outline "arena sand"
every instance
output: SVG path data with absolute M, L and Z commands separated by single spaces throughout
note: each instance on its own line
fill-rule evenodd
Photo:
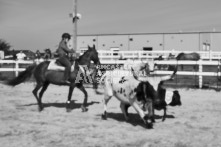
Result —
M 212 90 L 186 89 L 179 89 L 182 102 L 182 107 L 168 107 L 168 114 L 165 122 L 160 121 L 164 111 L 156 111 L 156 122 L 153 129 L 148 130 L 144 126 L 142 121 L 132 108 L 129 109 L 130 117 L 130 121 L 126 123 L 119 107 L 119 101 L 114 98 L 112 98 L 108 105 L 108 120 L 101 120 L 101 115 L 103 111 L 102 95 L 96 95 L 91 87 L 86 89 L 89 95 L 88 102 L 89 111 L 82 113 L 80 107 L 83 101 L 83 93 L 77 89 L 74 90 L 72 100 L 72 111 L 67 114 L 65 107 L 65 103 L 67 99 L 68 87 L 60 86 L 50 85 L 43 98 L 44 108 L 43 112 L 38 112 L 36 101 L 31 91 L 35 88 L 33 83 L 25 83 L 13 88 L 0 84 L 0 142 L 0 146 L 5 147 L 96 147 L 171 147 L 217 147 L 221 146 L 221 92 L 216 92 Z

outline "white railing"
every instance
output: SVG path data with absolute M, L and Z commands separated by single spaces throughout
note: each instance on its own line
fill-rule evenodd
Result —
M 205 61 L 201 60 L 197 61 L 180 61 L 174 60 L 166 61 L 162 60 L 160 61 L 152 61 L 156 64 L 161 65 L 194 65 L 199 67 L 198 69 L 200 70 L 196 71 L 179 71 L 178 70 L 177 75 L 183 75 L 198 76 L 199 78 L 199 87 L 202 88 L 203 80 L 203 76 L 221 77 L 221 62 L 220 60 L 212 61 Z M 26 68 L 21 68 L 20 69 L 19 64 L 33 64 L 34 61 L 23 61 L 5 60 L 0 60 L 0 72 L 10 71 L 15 73 L 16 77 L 18 74 L 18 72 L 26 70 L 24 69 Z M 101 60 L 101 64 L 124 64 L 129 61 L 125 60 Z M 211 66 L 216 66 L 217 68 L 217 72 L 203 72 L 203 67 L 204 65 Z M 155 74 L 159 75 L 166 74 L 170 74 L 173 72 L 171 71 L 165 71 L 157 70 L 156 69 Z M 3 68 L 4 66 L 8 66 L 4 64 L 14 64 L 13 68 Z M 138 60 L 133 61 L 137 63 L 140 62 L 144 62 L 140 60 Z
M 178 61 L 174 60 L 172 61 L 154 61 L 155 64 L 166 65 L 194 65 L 199 67 L 198 70 L 199 71 L 179 71 L 175 74 L 180 75 L 185 75 L 198 76 L 199 78 L 199 88 L 202 88 L 203 84 L 203 76 L 221 77 L 221 62 L 219 60 L 215 61 L 205 61 L 201 60 L 197 61 Z M 206 66 L 204 65 L 212 66 L 216 66 L 217 68 L 217 72 L 203 72 L 203 66 Z M 165 74 L 170 74 L 174 71 L 156 71 L 155 73 L 158 75 Z
M 153 59 L 158 57 L 161 56 L 164 58 L 168 58 L 169 54 L 176 56 L 180 53 L 182 52 L 180 51 L 114 51 L 98 50 L 100 60 L 117 60 L 121 58 L 126 59 L 133 59 L 137 60 L 148 59 Z M 201 59 L 206 60 L 214 60 L 221 59 L 221 52 L 204 51 L 200 51 L 196 53 L 199 53 L 201 58 Z M 182 51 L 186 53 L 190 53 L 193 51 Z
M 20 71 L 24 71 L 25 69 L 26 68 L 21 68 L 20 69 L 19 64 L 33 64 L 33 61 L 29 61 L 17 60 L 18 61 L 12 60 L 0 60 L 0 72 L 10 71 L 15 72 L 16 77 Z M 13 65 L 13 68 L 9 68 L 5 67 L 5 66 L 6 66 L 8 65 L 1 65 L 4 64 Z M 2 66 L 3 66 L 4 66 L 3 68 Z

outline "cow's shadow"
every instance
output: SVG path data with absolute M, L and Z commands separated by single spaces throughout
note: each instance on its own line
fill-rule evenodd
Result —
M 43 107 L 45 108 L 50 107 L 65 108 L 66 108 L 66 103 L 58 103 L 54 102 L 52 103 L 43 103 Z M 73 109 L 77 109 L 81 108 L 82 104 L 83 103 L 78 103 L 74 102 L 77 100 L 72 100 L 68 108 L 68 109 L 73 110 Z M 89 107 L 89 106 L 94 104 L 98 104 L 101 103 L 96 101 L 92 101 L 87 103 L 87 107 Z M 27 106 L 38 105 L 37 103 L 33 103 L 31 104 L 21 105 L 23 106 Z
M 107 122 L 108 120 L 108 119 L 112 119 L 116 120 L 120 122 L 126 122 L 134 126 L 140 126 L 146 128 L 146 127 L 143 121 L 138 114 L 134 113 L 129 113 L 129 119 L 127 122 L 125 119 L 123 113 L 116 113 L 108 112 L 107 115 Z M 162 119 L 163 116 L 157 115 L 156 115 L 153 117 L 157 120 L 158 119 Z M 166 118 L 176 118 L 172 115 L 166 115 Z M 100 114 L 99 116 L 101 116 Z
M 163 115 L 156 115 L 155 113 L 155 119 L 162 119 L 163 117 Z M 175 118 L 174 115 L 166 115 L 166 120 L 168 118 L 172 119 Z

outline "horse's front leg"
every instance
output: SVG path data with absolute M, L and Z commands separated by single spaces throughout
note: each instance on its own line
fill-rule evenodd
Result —
M 71 111 L 71 99 L 73 91 L 75 87 L 74 83 L 73 85 L 72 83 L 69 88 L 68 99 L 66 103 L 66 111 L 69 112 Z
M 87 92 L 84 87 L 83 84 L 84 83 L 80 83 L 77 85 L 77 89 L 78 87 L 80 91 L 81 90 L 83 92 L 85 97 L 84 96 L 84 101 L 81 107 L 83 113 L 84 112 L 88 111 L 88 108 L 86 108 L 87 104 L 88 96 Z
M 43 110 L 43 107 L 41 101 L 39 99 L 38 94 L 38 90 L 42 87 L 42 83 L 37 83 L 36 87 L 35 88 L 32 92 L 36 99 L 38 104 L 38 108 L 39 112 Z
M 162 118 L 162 121 L 165 121 L 166 117 L 167 113 L 166 115 L 166 109 L 167 111 L 166 107 L 162 110 L 164 110 L 164 114 Z

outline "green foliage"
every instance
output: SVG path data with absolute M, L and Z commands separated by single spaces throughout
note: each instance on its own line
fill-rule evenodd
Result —
M 4 51 L 5 53 L 6 56 L 9 52 L 11 47 L 11 45 L 4 40 L 2 39 L 0 39 L 0 50 Z

